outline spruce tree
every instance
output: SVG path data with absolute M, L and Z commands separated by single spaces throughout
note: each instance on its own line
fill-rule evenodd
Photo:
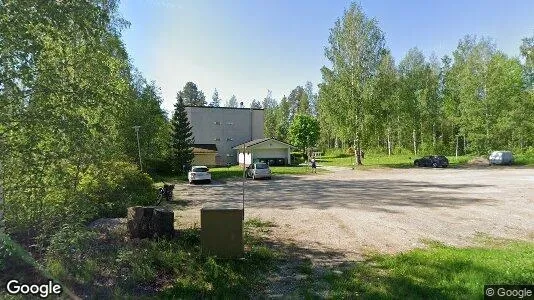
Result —
M 177 101 L 171 122 L 172 129 L 171 138 L 171 152 L 170 163 L 174 173 L 180 173 L 184 172 L 184 166 L 190 166 L 194 156 L 192 148 L 194 143 L 194 138 L 191 130 L 192 128 L 186 114 L 183 98 L 179 94 L 177 97 Z

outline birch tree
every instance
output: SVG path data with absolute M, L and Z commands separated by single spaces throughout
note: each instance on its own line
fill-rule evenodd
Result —
M 362 165 L 360 156 L 362 139 L 367 132 L 364 127 L 366 115 L 370 113 L 368 104 L 364 96 L 364 92 L 370 80 L 377 70 L 380 61 L 380 57 L 385 45 L 383 32 L 379 28 L 376 20 L 368 18 L 358 4 L 352 3 L 341 18 L 336 21 L 334 26 L 330 31 L 329 41 L 324 53 L 332 66 L 322 68 L 323 78 L 328 77 L 332 97 L 328 100 L 336 104 L 330 103 L 328 111 L 336 127 L 343 130 L 345 135 L 353 141 L 357 163 Z

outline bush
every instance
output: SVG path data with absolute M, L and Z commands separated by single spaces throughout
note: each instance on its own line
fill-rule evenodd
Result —
M 306 162 L 306 158 L 304 154 L 300 152 L 292 152 L 291 155 L 291 164 L 296 165 Z
M 153 185 L 152 179 L 145 173 L 140 172 L 135 165 L 124 162 L 110 162 L 99 168 L 92 167 L 83 174 L 80 183 L 81 196 L 90 207 L 84 208 L 92 211 L 91 219 L 102 217 L 125 217 L 127 212 L 127 207 L 137 205 L 148 205 L 155 202 L 156 196 L 156 191 Z
M 172 167 L 168 160 L 160 159 L 147 159 L 143 162 L 144 164 L 144 169 L 146 169 L 149 174 L 172 174 Z

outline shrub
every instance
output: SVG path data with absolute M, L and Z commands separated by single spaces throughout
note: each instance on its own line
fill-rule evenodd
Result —
M 87 170 L 83 175 L 80 182 L 81 197 L 85 199 L 90 208 L 85 208 L 92 210 L 92 218 L 103 217 L 125 217 L 128 206 L 139 205 L 147 205 L 153 203 L 156 198 L 156 191 L 153 185 L 152 179 L 145 173 L 140 172 L 135 165 L 124 162 L 110 162 L 99 168 L 92 167 Z

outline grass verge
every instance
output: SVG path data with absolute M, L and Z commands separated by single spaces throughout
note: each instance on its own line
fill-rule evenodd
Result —
M 385 155 L 376 155 L 368 153 L 363 160 L 363 165 L 356 167 L 359 169 L 382 168 L 409 168 L 413 167 L 413 161 L 418 158 L 423 156 L 407 155 L 398 154 L 389 156 Z M 325 156 L 319 159 L 318 161 L 319 165 L 352 167 L 355 160 L 353 156 L 344 155 L 340 156 Z M 462 156 L 456 157 L 452 156 L 448 157 L 451 168 L 452 167 L 465 164 L 474 156 Z
M 446 246 L 436 243 L 431 244 L 425 249 L 418 249 L 397 255 L 370 255 L 366 261 L 354 263 L 342 272 L 335 270 L 328 271 L 321 280 L 325 281 L 329 284 L 328 297 L 337 298 L 406 299 L 472 299 L 483 298 L 483 288 L 485 284 L 532 284 L 534 277 L 532 270 L 532 259 L 534 255 L 534 243 L 508 241 L 504 242 L 488 244 L 483 247 L 457 248 Z M 311 291 L 303 291 L 300 293 L 309 295 Z

